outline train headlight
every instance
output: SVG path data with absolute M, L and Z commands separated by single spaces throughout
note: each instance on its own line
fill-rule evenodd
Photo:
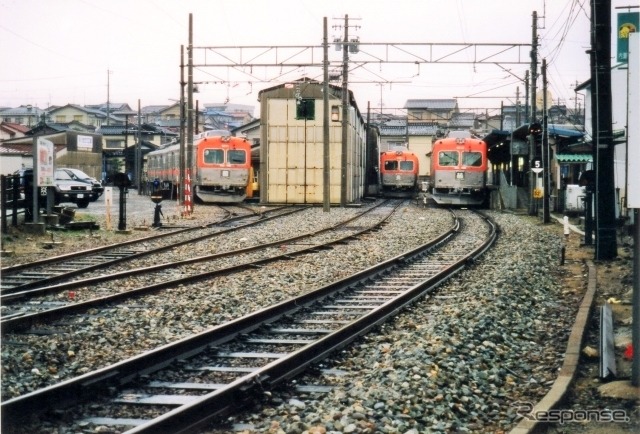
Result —
M 456 175 L 455 176 L 456 180 L 464 180 L 464 172 L 456 172 Z
M 221 176 L 225 178 L 229 178 L 230 176 L 230 171 L 228 170 L 222 170 L 221 175 Z

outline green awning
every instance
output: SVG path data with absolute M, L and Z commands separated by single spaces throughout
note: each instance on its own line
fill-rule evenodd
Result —
M 589 163 L 593 162 L 593 158 L 591 154 L 556 154 L 555 158 L 556 158 L 557 162 L 562 163 Z

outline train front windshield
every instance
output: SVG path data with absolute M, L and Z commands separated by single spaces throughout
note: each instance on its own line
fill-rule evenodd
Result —
M 403 171 L 413 171 L 413 162 L 411 161 L 401 161 L 400 164 L 400 170 Z
M 457 166 L 459 161 L 459 155 L 457 151 L 441 151 L 438 156 L 438 164 L 441 166 Z
M 399 162 L 395 160 L 389 160 L 384 162 L 384 167 L 386 171 L 398 171 L 396 170 L 405 171 L 413 171 L 414 166 L 413 161 L 401 161 Z
M 478 152 L 463 152 L 462 159 L 462 164 L 465 166 L 478 167 L 482 166 L 482 153 Z
M 228 162 L 232 164 L 245 164 L 246 160 L 246 155 L 245 151 L 241 150 L 229 150 L 228 153 L 227 158 L 228 156 Z
M 443 151 L 439 153 L 438 160 L 438 164 L 443 167 L 447 167 L 458 166 L 460 161 L 460 154 L 456 151 Z M 482 167 L 482 152 L 462 151 L 461 166 L 472 167 Z
M 205 149 L 203 153 L 203 159 L 205 164 L 225 164 L 225 151 L 222 149 Z M 245 164 L 247 160 L 246 152 L 242 150 L 228 150 L 226 154 L 226 162 L 229 164 Z
M 224 161 L 224 151 L 221 149 L 205 149 L 204 152 L 204 162 L 207 164 L 222 164 Z

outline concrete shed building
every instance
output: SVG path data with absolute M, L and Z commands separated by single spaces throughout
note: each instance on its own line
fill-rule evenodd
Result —
M 262 90 L 259 94 L 260 107 L 260 170 L 259 175 L 261 203 L 322 204 L 324 200 L 323 84 L 319 82 L 304 78 L 297 81 Z M 351 92 L 347 116 L 348 134 L 346 149 L 346 186 L 345 203 L 358 203 L 364 194 L 366 155 L 366 139 L 365 124 Z M 330 203 L 341 204 L 342 182 L 342 120 L 341 87 L 329 85 L 329 110 L 330 114 L 329 143 Z

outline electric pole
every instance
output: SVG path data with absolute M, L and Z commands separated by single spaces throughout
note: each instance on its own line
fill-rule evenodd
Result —
M 538 43 L 537 32 L 537 12 L 533 10 L 532 19 L 532 34 L 531 57 L 531 63 L 530 67 L 531 73 L 530 89 L 531 107 L 530 124 L 536 123 L 536 95 L 537 73 L 537 47 Z M 534 134 L 529 134 L 529 174 L 530 172 L 529 181 L 529 215 L 536 215 L 536 202 L 534 199 L 533 195 L 536 184 L 537 173 L 532 170 L 536 152 L 536 141 Z
M 187 119 L 187 138 L 186 174 L 188 180 L 186 183 L 190 186 L 192 181 L 191 178 L 191 171 L 193 167 L 193 140 L 194 136 L 193 113 L 193 23 L 191 12 L 189 15 L 189 34 L 188 57 L 188 71 L 187 69 L 188 81 L 187 107 L 186 111 Z M 193 213 L 193 197 L 190 191 L 184 193 L 189 196 L 190 194 L 188 208 L 184 211 L 188 214 Z M 180 187 L 185 190 L 185 184 Z
M 550 162 L 549 136 L 548 131 L 548 114 L 547 109 L 548 105 L 547 96 L 547 69 L 546 58 L 542 58 L 542 67 L 543 105 L 542 109 L 543 117 L 542 154 L 543 176 L 543 223 L 548 224 L 550 221 L 550 181 L 550 171 L 551 167 Z
M 592 25 L 590 58 L 592 90 L 592 103 L 593 155 L 595 174 L 595 222 L 596 228 L 595 251 L 595 259 L 601 260 L 614 259 L 617 255 L 615 212 L 614 151 L 612 129 L 611 58 L 611 0 L 592 0 Z
M 178 187 L 179 203 L 180 206 L 184 206 L 185 196 L 184 198 L 185 172 L 186 163 L 185 160 L 185 130 L 185 94 L 184 65 L 184 47 L 182 44 L 180 48 L 181 52 L 180 75 L 180 98 L 179 102 L 180 106 L 180 137 L 179 150 L 180 148 L 179 162 L 180 166 L 179 171 L 179 183 Z
M 330 212 L 330 145 L 329 112 L 329 77 L 328 70 L 329 66 L 328 49 L 328 37 L 327 18 L 323 17 L 323 61 L 324 65 L 323 70 L 323 212 Z
M 349 109 L 348 86 L 348 69 L 349 55 L 348 44 L 349 40 L 348 38 L 349 20 L 348 15 L 345 15 L 344 34 L 344 40 L 342 48 L 343 52 L 342 92 L 342 135 L 341 158 L 341 183 L 340 206 L 345 208 L 347 193 L 347 165 L 348 161 L 347 154 L 348 127 Z

